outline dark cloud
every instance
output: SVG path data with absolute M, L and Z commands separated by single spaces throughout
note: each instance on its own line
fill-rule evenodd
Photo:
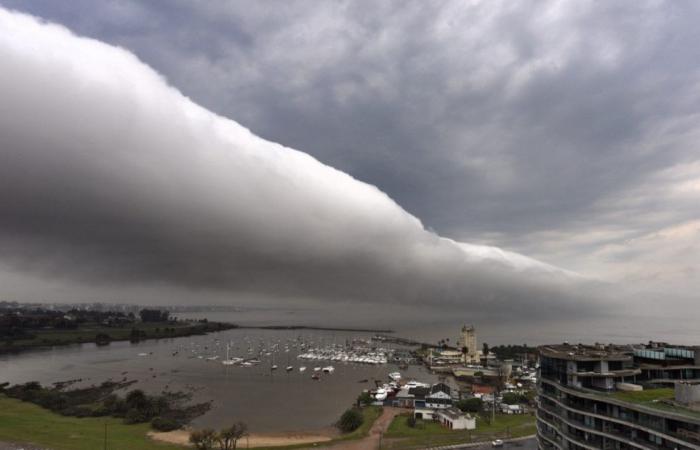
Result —
M 666 247 L 636 247 L 644 236 L 689 225 L 700 216 L 699 192 L 691 187 L 700 176 L 697 166 L 698 55 L 693 46 L 700 36 L 694 21 L 699 6 L 691 2 L 564 3 L 550 2 L 297 2 L 261 3 L 253 2 L 24 1 L 5 4 L 66 25 L 82 34 L 130 49 L 186 95 L 211 110 L 234 119 L 261 136 L 302 151 L 382 190 L 431 229 L 457 240 L 487 243 L 512 249 L 573 270 L 613 280 L 640 279 L 642 273 L 654 272 L 645 287 L 656 287 L 660 275 L 639 263 L 656 266 L 670 277 L 700 262 L 692 252 L 656 260 Z M 698 236 L 681 241 L 663 245 L 686 248 L 700 241 Z M 694 288 L 687 280 L 675 286 L 676 292 Z
M 7 31 L 0 39 L 2 109 L 0 129 L 3 140 L 0 173 L 0 242 L 3 265 L 16 272 L 88 285 L 125 286 L 164 285 L 170 288 L 201 289 L 282 299 L 307 298 L 326 301 L 358 301 L 415 305 L 430 304 L 475 310 L 483 314 L 534 314 L 536 307 L 551 311 L 590 311 L 595 301 L 575 302 L 579 295 L 566 292 L 579 287 L 590 291 L 592 285 L 576 275 L 517 254 L 490 247 L 458 243 L 425 230 L 421 222 L 372 185 L 365 184 L 302 153 L 260 138 L 235 122 L 216 115 L 188 100 L 127 51 L 75 36 L 59 26 L 41 24 L 30 17 L 0 10 L 0 26 Z

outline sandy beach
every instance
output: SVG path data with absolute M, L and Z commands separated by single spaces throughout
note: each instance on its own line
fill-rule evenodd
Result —
M 307 444 L 318 442 L 325 442 L 329 441 L 339 434 L 338 432 L 330 428 L 326 430 L 319 430 L 312 432 L 289 432 L 260 434 L 258 433 L 250 435 L 239 442 L 239 447 L 244 448 L 248 447 L 252 448 L 259 447 L 284 446 L 288 445 Z M 189 435 L 190 431 L 185 429 L 168 432 L 149 432 L 148 434 L 152 439 L 165 442 L 182 445 L 189 445 Z

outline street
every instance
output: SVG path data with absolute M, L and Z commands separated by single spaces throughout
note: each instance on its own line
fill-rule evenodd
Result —
M 512 442 L 505 442 L 502 447 L 498 448 L 505 449 L 530 450 L 537 450 L 537 442 L 535 438 L 525 440 Z M 467 450 L 482 449 L 493 449 L 491 443 L 484 443 L 484 444 L 476 446 L 455 447 L 455 449 L 463 449 Z

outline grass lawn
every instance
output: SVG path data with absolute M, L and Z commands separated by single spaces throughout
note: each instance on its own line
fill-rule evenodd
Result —
M 639 391 L 617 391 L 611 395 L 615 398 L 624 401 L 643 404 L 665 399 L 674 399 L 674 392 L 673 388 L 660 388 L 658 389 L 650 389 Z
M 359 428 L 352 432 L 343 435 L 333 440 L 336 441 L 355 439 L 367 436 L 372 426 L 378 417 L 382 416 L 383 408 L 379 406 L 367 406 L 362 409 L 363 417 L 363 423 Z
M 656 389 L 648 389 L 640 391 L 617 391 L 611 394 L 613 398 L 668 412 L 687 416 L 695 418 L 700 418 L 700 412 L 666 402 L 665 400 L 674 400 L 674 388 L 658 388 Z
M 127 425 L 123 424 L 121 419 L 109 418 L 77 418 L 58 415 L 33 404 L 10 398 L 0 394 L 0 441 L 30 444 L 45 446 L 53 450 L 103 450 L 105 427 L 107 423 L 107 450 L 185 450 L 185 447 L 153 441 L 146 436 L 151 427 L 147 424 Z M 363 409 L 364 422 L 357 430 L 339 437 L 329 442 L 322 442 L 323 446 L 331 445 L 335 442 L 357 439 L 367 436 L 376 419 L 382 414 L 382 407 L 371 406 Z M 270 447 L 270 449 L 279 450 L 309 448 L 310 443 L 283 447 Z
M 418 421 L 418 425 L 414 428 L 410 428 L 406 423 L 407 415 L 397 416 L 390 425 L 385 437 L 393 440 L 389 445 L 394 444 L 394 448 L 405 448 L 451 444 L 490 440 L 496 438 L 510 438 L 535 434 L 535 418 L 531 415 L 523 414 L 521 415 L 497 415 L 494 423 L 490 424 L 481 417 L 477 417 L 477 430 L 450 430 L 435 422 L 429 421 Z
M 98 450 L 104 448 L 105 422 L 107 426 L 107 450 L 183 450 L 184 447 L 167 444 L 156 443 L 145 435 L 150 429 L 149 424 L 127 425 L 123 424 L 121 419 L 107 418 L 77 418 L 60 416 L 38 406 L 0 395 L 0 441 L 23 443 L 29 443 L 50 448 L 54 450 Z

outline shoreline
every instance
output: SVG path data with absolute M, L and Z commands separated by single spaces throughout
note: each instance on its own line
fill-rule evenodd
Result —
M 345 327 L 327 327 L 317 326 L 295 325 L 259 325 L 255 326 L 243 325 L 236 325 L 235 328 L 242 329 L 251 329 L 274 330 L 308 330 L 331 331 L 354 332 L 381 333 L 387 333 L 391 334 L 396 332 L 394 330 L 386 329 L 353 328 Z
M 187 337 L 207 334 L 239 328 L 236 324 L 225 322 L 196 322 L 182 321 L 188 325 L 177 326 L 181 323 L 153 323 L 164 328 L 136 326 L 122 327 L 110 327 L 88 328 L 72 330 L 52 330 L 45 332 L 43 337 L 40 331 L 32 341 L 22 343 L 0 344 L 0 354 L 18 354 L 29 351 L 47 349 L 54 347 L 64 347 L 91 343 L 100 346 L 107 346 L 112 342 L 121 342 L 130 341 L 134 342 Z M 135 328 L 146 332 L 135 341 L 126 333 Z M 111 336 L 106 343 L 99 343 L 96 336 L 102 332 Z M 62 335 L 68 336 L 68 339 L 61 339 Z M 168 328 L 174 331 L 167 332 Z M 149 331 L 156 334 L 148 334 Z
M 250 448 L 263 447 L 275 447 L 328 442 L 341 435 L 338 431 L 331 428 L 311 431 L 284 432 L 266 433 L 252 433 L 248 436 L 243 438 L 239 441 L 239 448 L 243 448 L 243 444 Z M 146 436 L 155 441 L 179 445 L 190 446 L 189 437 L 191 429 L 186 428 L 167 432 L 149 431 Z

